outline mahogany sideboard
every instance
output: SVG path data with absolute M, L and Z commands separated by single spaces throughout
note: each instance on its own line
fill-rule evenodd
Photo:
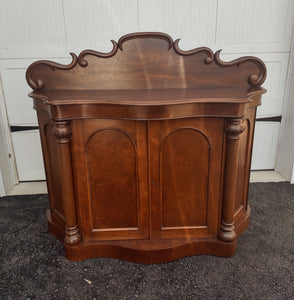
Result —
M 143 263 L 156 263 L 169 261 L 190 255 L 209 254 L 227 257 L 235 254 L 237 237 L 249 226 L 250 210 L 247 199 L 256 108 L 261 103 L 261 95 L 266 91 L 261 86 L 266 77 L 266 67 L 259 58 L 247 56 L 226 63 L 220 59 L 220 51 L 214 53 L 208 48 L 202 47 L 187 51 L 180 50 L 178 39 L 174 41 L 166 33 L 131 33 L 120 38 L 118 42 L 112 41 L 113 49 L 108 54 L 86 49 L 77 56 L 71 52 L 72 61 L 69 65 L 43 60 L 34 63 L 27 68 L 26 79 L 33 91 L 29 95 L 34 99 L 34 107 L 37 111 L 50 203 L 47 215 L 50 232 L 64 242 L 66 257 L 70 260 L 80 260 L 95 257 L 109 257 Z

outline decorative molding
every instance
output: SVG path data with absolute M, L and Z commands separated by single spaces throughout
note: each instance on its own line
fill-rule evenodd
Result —
M 128 137 L 130 141 L 131 141 L 136 153 L 137 153 L 137 146 L 136 142 L 132 136 L 126 131 L 120 128 L 116 127 L 107 127 L 97 130 L 90 135 L 87 140 L 86 145 L 86 150 L 88 147 L 88 145 L 91 139 L 97 134 L 101 132 L 106 130 L 110 130 L 117 131 L 123 134 Z
M 242 64 L 247 63 L 252 63 L 256 65 L 259 69 L 259 74 L 251 74 L 247 79 L 249 84 L 253 86 L 261 86 L 264 81 L 265 81 L 267 72 L 266 67 L 262 60 L 256 57 L 250 56 L 245 56 L 234 60 L 229 62 L 225 62 L 220 59 L 220 52 L 223 50 L 217 50 L 214 56 L 215 63 L 222 67 L 227 67 L 236 66 L 238 67 Z
M 122 45 L 122 44 L 128 40 L 140 38 L 154 38 L 166 40 L 168 43 L 168 49 L 171 49 L 173 46 L 173 40 L 168 34 L 157 32 L 140 32 L 136 33 L 132 33 L 125 35 L 120 38 L 118 42 L 118 48 L 119 46 L 120 50 L 123 50 Z
M 160 147 L 162 147 L 162 145 L 165 139 L 169 137 L 171 135 L 178 131 L 183 130 L 190 130 L 194 131 L 198 133 L 203 137 L 204 137 L 208 145 L 209 149 L 210 152 L 211 148 L 211 145 L 208 137 L 204 132 L 199 129 L 192 127 L 179 127 L 171 131 L 166 135 L 162 138 Z
M 226 242 L 230 242 L 234 240 L 236 237 L 235 228 L 234 223 L 229 223 L 231 224 L 225 223 L 222 219 L 220 227 L 220 231 L 219 236 L 221 239 L 222 240 Z
M 65 70 L 69 70 L 75 67 L 78 61 L 78 59 L 77 55 L 71 52 L 70 51 L 70 55 L 72 56 L 72 61 L 69 65 L 65 65 L 57 63 L 52 61 L 46 60 L 37 61 L 30 65 L 27 70 L 26 73 L 26 79 L 29 85 L 35 90 L 41 90 L 45 87 L 45 83 L 40 79 L 33 80 L 32 76 L 34 71 L 38 66 L 43 65 L 50 67 L 52 70 L 56 69 Z
M 176 53 L 182 56 L 188 56 L 193 55 L 197 53 L 203 52 L 207 54 L 208 57 L 204 60 L 205 64 L 209 64 L 213 62 L 214 58 L 214 56 L 213 52 L 210 48 L 206 47 L 201 47 L 186 51 L 181 50 L 179 47 L 179 43 L 180 39 L 176 39 L 173 45 L 173 47 Z
M 29 85 L 35 90 L 41 90 L 46 86 L 42 79 L 38 78 L 33 78 L 33 74 L 39 65 L 44 65 L 50 67 L 53 71 L 54 69 L 65 70 L 70 70 L 78 64 L 82 67 L 88 67 L 88 62 L 85 58 L 86 55 L 90 55 L 102 58 L 109 58 L 115 55 L 119 49 L 123 52 L 123 43 L 129 40 L 147 38 L 160 39 L 165 40 L 168 44 L 168 50 L 173 49 L 179 56 L 191 56 L 195 54 L 203 52 L 207 55 L 204 61 L 205 64 L 212 64 L 214 60 L 216 64 L 221 67 L 229 67 L 236 66 L 238 69 L 241 64 L 248 63 L 255 64 L 259 70 L 259 74 L 250 74 L 247 80 L 251 87 L 259 87 L 264 81 L 266 77 L 266 68 L 264 63 L 258 58 L 250 56 L 241 57 L 230 62 L 225 62 L 220 59 L 220 54 L 221 50 L 218 50 L 214 55 L 212 50 L 206 47 L 201 47 L 186 51 L 180 49 L 179 44 L 180 38 L 173 41 L 171 37 L 165 33 L 149 32 L 141 32 L 137 33 L 133 33 L 122 36 L 117 43 L 112 39 L 113 49 L 108 53 L 104 53 L 92 50 L 84 50 L 78 56 L 73 53 L 69 53 L 72 57 L 72 62 L 68 65 L 64 65 L 48 60 L 42 60 L 35 62 L 29 66 L 26 72 L 26 79 Z
M 88 62 L 83 58 L 87 55 L 90 55 L 103 58 L 108 58 L 114 56 L 117 52 L 119 47 L 117 43 L 113 40 L 111 40 L 111 41 L 113 45 L 113 50 L 108 53 L 104 53 L 92 50 L 85 50 L 80 53 L 78 57 L 78 61 L 79 65 L 83 67 L 87 67 L 88 66 Z

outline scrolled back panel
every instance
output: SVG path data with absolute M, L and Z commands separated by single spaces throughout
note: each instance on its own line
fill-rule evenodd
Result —
M 35 90 L 121 90 L 144 89 L 181 89 L 188 88 L 201 89 L 227 87 L 239 89 L 242 94 L 252 87 L 259 87 L 264 81 L 266 74 L 266 68 L 262 61 L 254 57 L 245 57 L 229 62 L 223 62 L 220 58 L 219 51 L 214 54 L 209 48 L 203 47 L 193 49 L 185 52 L 179 48 L 179 40 L 173 41 L 170 36 L 162 33 L 134 33 L 122 37 L 118 42 L 112 41 L 113 47 L 112 51 L 108 53 L 103 53 L 92 50 L 84 50 L 78 57 L 72 53 L 72 62 L 68 65 L 62 65 L 48 61 L 39 61 L 32 64 L 27 70 L 26 77 L 29 85 Z

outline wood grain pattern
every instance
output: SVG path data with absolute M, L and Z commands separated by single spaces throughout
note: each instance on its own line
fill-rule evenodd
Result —
M 29 85 L 35 90 L 60 90 L 64 89 L 81 90 L 100 90 L 156 89 L 193 88 L 224 87 L 238 88 L 243 92 L 254 86 L 260 87 L 266 76 L 266 68 L 262 61 L 254 57 L 245 57 L 229 62 L 222 62 L 219 57 L 220 50 L 214 55 L 210 48 L 202 47 L 187 51 L 182 51 L 178 45 L 179 40 L 173 41 L 169 35 L 161 33 L 146 32 L 129 34 L 121 37 L 118 43 L 112 40 L 113 50 L 109 53 L 102 53 L 91 50 L 84 50 L 78 57 L 71 53 L 73 59 L 71 64 L 65 66 L 49 61 L 41 61 L 33 63 L 27 70 L 26 77 Z M 63 71 L 67 71 L 65 77 Z
M 219 162 L 222 156 L 223 128 L 223 119 L 211 118 L 200 119 L 195 118 L 177 120 L 155 121 L 149 122 L 149 130 L 150 136 L 149 147 L 151 155 L 150 159 L 151 203 L 152 211 L 157 212 L 152 215 L 152 236 L 157 239 L 207 237 L 215 235 L 217 230 L 219 194 L 221 171 Z M 165 144 L 176 132 L 181 134 L 176 136 L 177 142 Z
M 149 218 L 147 180 L 147 132 L 145 124 L 141 122 L 113 120 L 92 119 L 79 121 L 72 126 L 77 130 L 72 136 L 78 152 L 73 156 L 73 163 L 77 172 L 75 182 L 78 187 L 77 192 L 80 204 L 78 211 L 80 218 L 84 220 L 81 225 L 81 229 L 89 240 L 97 238 L 110 240 L 115 239 L 149 238 Z
M 113 50 L 107 54 L 85 49 L 79 56 L 72 54 L 73 62 L 66 66 L 46 61 L 35 62 L 27 69 L 27 81 L 34 90 L 30 95 L 34 100 L 34 108 L 38 111 L 40 130 L 50 201 L 50 210 L 47 215 L 49 231 L 65 243 L 66 257 L 71 260 L 78 260 L 94 257 L 113 257 L 141 263 L 156 263 L 168 261 L 189 255 L 206 254 L 230 256 L 235 253 L 237 238 L 249 225 L 248 186 L 252 144 L 256 109 L 265 90 L 260 86 L 265 79 L 266 71 L 262 60 L 251 57 L 245 57 L 229 62 L 224 62 L 208 48 L 204 47 L 183 51 L 178 46 L 179 40 L 174 41 L 166 34 L 147 32 L 122 36 L 117 43 L 112 40 Z
M 226 132 L 226 157 L 224 183 L 223 205 L 222 210 L 222 216 L 219 234 L 220 239 L 224 241 L 231 241 L 235 239 L 236 235 L 234 223 L 234 213 L 236 198 L 237 183 L 238 169 L 239 159 L 238 161 L 239 153 L 239 146 L 240 134 L 246 129 L 243 125 L 243 120 L 237 119 L 228 119 L 225 130 Z
M 162 229 L 187 227 L 187 228 L 203 226 L 207 226 L 208 183 L 209 176 L 210 154 L 210 146 L 209 141 L 203 133 L 194 128 L 189 128 L 181 127 L 174 130 L 164 137 L 160 144 L 161 159 L 160 163 L 161 179 L 162 221 Z M 197 155 L 195 155 L 195 149 L 197 149 Z
M 92 226 L 94 231 L 104 228 L 138 228 L 138 195 L 137 156 L 137 152 L 135 143 L 131 136 L 123 130 L 115 128 L 106 128 L 94 133 L 88 140 L 86 148 L 86 152 L 91 203 Z M 121 178 L 120 184 L 117 183 L 117 178 Z M 112 215 L 116 215 L 115 219 Z
M 69 144 L 71 137 L 71 128 L 69 122 L 53 122 L 52 132 L 55 137 L 57 145 L 57 149 L 56 154 L 58 158 L 58 162 L 60 174 L 60 178 L 62 201 L 64 211 L 65 219 L 65 231 L 64 242 L 69 244 L 73 244 L 77 243 L 81 241 L 81 237 L 79 233 L 79 228 L 77 223 L 76 212 L 76 205 L 74 196 L 72 171 L 70 146 Z
M 57 150 L 56 148 L 55 139 L 52 133 L 52 124 L 48 121 L 50 121 L 50 116 L 46 113 L 42 111 L 38 111 L 38 118 L 42 149 L 45 168 L 47 181 L 47 187 L 49 195 L 49 201 L 51 216 L 54 220 L 54 222 L 58 223 L 64 227 L 65 218 L 64 215 L 64 208 L 61 190 L 61 184 L 58 159 L 56 155 Z

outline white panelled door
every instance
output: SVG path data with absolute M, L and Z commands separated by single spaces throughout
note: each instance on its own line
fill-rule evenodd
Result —
M 45 175 L 40 142 L 39 131 L 35 129 L 38 125 L 36 113 L 33 107 L 33 100 L 27 96 L 31 89 L 30 89 L 25 80 L 25 74 L 27 66 L 31 64 L 35 59 L 9 59 L 1 61 L 1 72 L 4 96 L 6 101 L 6 107 L 9 123 L 11 130 L 11 136 L 14 149 L 14 154 L 19 181 L 28 181 L 45 180 Z M 61 63 L 69 63 L 70 59 L 61 58 L 53 58 Z
M 12 1 L 0 0 L 0 69 L 9 123 L 12 129 L 12 138 L 17 169 L 20 181 L 45 179 L 38 131 L 32 128 L 37 125 L 36 115 L 32 108 L 32 100 L 27 97 L 29 90 L 24 77 L 25 70 L 30 63 L 39 59 L 48 59 L 64 63 L 70 63 L 69 51 L 77 53 L 85 49 L 95 49 L 101 51 L 109 51 L 112 46 L 110 41 L 130 32 L 143 31 L 160 31 L 170 34 L 174 39 L 181 38 L 180 46 L 185 50 L 205 45 L 215 50 L 222 49 L 221 59 L 227 60 L 246 55 L 255 55 L 264 60 L 268 69 L 268 77 L 264 85 L 268 92 L 263 97 L 263 104 L 258 110 L 254 144 L 252 169 L 274 169 L 275 165 L 279 138 L 280 121 L 279 117 L 283 116 L 284 95 L 294 18 L 294 0 L 205 0 L 118 0 L 114 1 L 104 0 L 26 0 Z M 18 126 L 18 131 L 13 130 Z

